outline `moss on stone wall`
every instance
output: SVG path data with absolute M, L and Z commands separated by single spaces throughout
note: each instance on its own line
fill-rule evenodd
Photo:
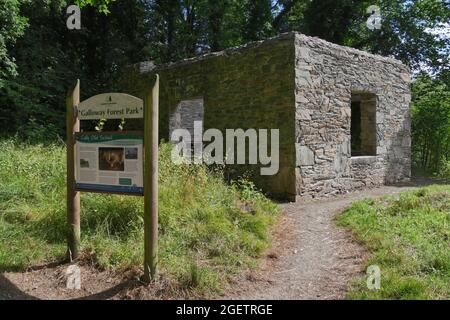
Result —
M 150 90 L 155 73 L 160 74 L 160 137 L 169 140 L 169 115 L 182 100 L 204 98 L 204 130 L 216 128 L 222 131 L 225 137 L 225 129 L 280 129 L 280 172 L 274 176 L 260 176 L 258 165 L 235 166 L 229 167 L 234 177 L 245 174 L 251 177 L 258 186 L 274 195 L 286 197 L 295 196 L 295 127 L 295 93 L 295 55 L 293 34 L 239 50 L 226 52 L 220 55 L 158 67 L 149 73 L 142 74 L 135 68 L 124 73 L 121 86 L 127 92 L 143 98 L 146 90 Z

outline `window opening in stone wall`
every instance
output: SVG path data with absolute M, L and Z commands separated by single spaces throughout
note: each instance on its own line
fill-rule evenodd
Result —
M 351 146 L 352 156 L 375 156 L 376 154 L 377 141 L 376 126 L 376 95 L 369 93 L 357 93 L 352 94 L 351 107 Z
M 169 121 L 169 137 L 171 137 L 174 130 L 179 129 L 184 129 L 188 130 L 191 136 L 192 145 L 188 146 L 193 148 L 196 140 L 198 143 L 202 143 L 202 137 L 194 137 L 194 121 L 202 121 L 202 129 L 203 131 L 204 111 L 204 98 L 197 98 L 199 99 L 185 100 L 181 101 L 171 113 Z

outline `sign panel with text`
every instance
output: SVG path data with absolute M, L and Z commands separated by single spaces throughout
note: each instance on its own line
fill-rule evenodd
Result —
M 106 93 L 94 96 L 82 102 L 77 108 L 77 115 L 80 120 L 116 119 L 123 119 L 143 118 L 143 100 L 127 94 L 117 93 Z
M 75 138 L 75 174 L 76 190 L 83 191 L 143 195 L 144 190 L 143 179 L 143 135 L 140 133 L 126 133 L 115 132 L 111 133 L 76 133 Z

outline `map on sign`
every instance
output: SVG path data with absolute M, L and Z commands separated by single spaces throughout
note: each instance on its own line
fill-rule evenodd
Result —
M 143 118 L 144 113 L 143 100 L 127 94 L 117 93 L 106 93 L 94 96 L 80 103 L 77 109 L 77 115 L 80 120 L 116 119 Z
M 75 136 L 75 173 L 76 189 L 80 191 L 92 191 L 114 193 L 123 193 L 143 195 L 143 138 L 142 134 L 134 133 L 77 133 Z

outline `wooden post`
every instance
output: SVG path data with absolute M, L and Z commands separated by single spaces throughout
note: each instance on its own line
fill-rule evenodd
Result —
M 149 282 L 155 279 L 157 274 L 158 260 L 158 158 L 159 136 L 159 75 L 156 75 L 156 80 L 153 88 L 146 96 L 144 100 L 144 161 L 144 242 L 144 281 Z
M 80 81 L 77 80 L 76 84 L 68 93 L 66 100 L 67 113 L 66 117 L 67 153 L 67 211 L 68 233 L 68 257 L 71 261 L 77 258 L 79 254 L 80 236 L 80 193 L 75 191 L 75 155 L 74 148 L 75 142 L 74 137 L 74 133 L 79 131 L 80 127 L 80 123 L 76 113 L 75 115 L 75 108 L 79 105 L 80 99 Z

